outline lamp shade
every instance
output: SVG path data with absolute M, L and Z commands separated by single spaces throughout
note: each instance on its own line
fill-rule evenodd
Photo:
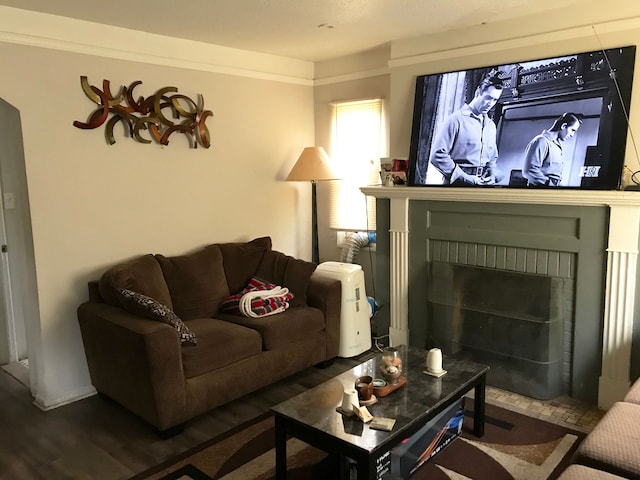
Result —
M 286 179 L 286 181 L 318 181 L 337 180 L 341 177 L 334 172 L 330 158 L 322 147 L 305 147 Z

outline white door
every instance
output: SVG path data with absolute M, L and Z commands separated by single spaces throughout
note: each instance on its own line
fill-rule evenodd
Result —
M 30 212 L 20 114 L 16 108 L 0 98 L 0 365 L 13 364 L 28 358 L 27 331 L 35 332 L 39 325 L 38 299 Z
M 13 208 L 11 195 L 6 198 L 2 195 L 2 188 L 0 182 L 0 365 L 18 361 L 18 350 L 14 312 L 12 305 L 11 278 L 9 271 L 8 251 L 6 229 L 4 214 L 5 208 Z

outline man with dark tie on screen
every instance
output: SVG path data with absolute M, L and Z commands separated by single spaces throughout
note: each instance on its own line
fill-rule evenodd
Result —
M 501 177 L 496 166 L 498 155 L 496 140 L 496 125 L 487 114 L 493 107 L 501 96 L 503 85 L 497 71 L 492 70 L 482 81 L 477 88 L 473 99 L 445 119 L 434 140 L 430 161 L 444 177 L 444 183 L 454 185 L 492 185 L 500 181 Z

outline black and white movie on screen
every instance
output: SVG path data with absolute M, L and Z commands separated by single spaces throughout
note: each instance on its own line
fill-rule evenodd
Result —
M 409 186 L 492 186 L 514 188 L 554 188 L 615 190 L 619 188 L 623 170 L 636 46 L 623 47 L 444 73 L 430 74 L 417 77 L 409 162 Z M 493 142 L 497 151 L 491 182 L 487 174 L 469 167 L 469 160 L 452 159 L 456 165 L 463 165 L 467 182 L 455 181 L 458 177 L 434 158 L 435 150 L 443 150 L 441 136 L 448 117 L 473 100 L 482 81 L 488 74 L 499 77 L 502 89 L 498 99 L 485 116 L 495 125 Z M 560 154 L 560 161 L 555 162 L 556 173 L 548 164 L 543 169 L 550 177 L 541 177 L 547 181 L 537 184 L 532 179 L 532 162 L 526 153 L 533 138 L 551 130 L 554 122 L 568 112 L 576 114 L 580 121 L 578 129 L 561 139 L 549 134 Z M 491 148 L 481 141 L 481 145 L 471 149 L 481 157 Z M 469 179 L 468 175 L 482 176 L 480 181 Z M 487 161 L 483 158 L 477 158 L 479 166 Z M 449 140 L 459 134 L 449 132 Z

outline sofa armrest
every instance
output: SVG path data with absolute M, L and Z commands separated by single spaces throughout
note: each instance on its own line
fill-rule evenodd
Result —
M 307 291 L 307 305 L 323 310 L 325 318 L 326 340 L 326 360 L 332 359 L 338 355 L 340 338 L 340 330 L 342 292 L 341 281 L 313 274 L 310 279 Z
M 92 382 L 96 389 L 141 417 L 161 431 L 184 422 L 186 414 L 185 380 L 182 366 L 181 345 L 178 334 L 171 326 L 131 314 L 118 307 L 90 301 L 79 306 L 77 312 L 88 366 Z

